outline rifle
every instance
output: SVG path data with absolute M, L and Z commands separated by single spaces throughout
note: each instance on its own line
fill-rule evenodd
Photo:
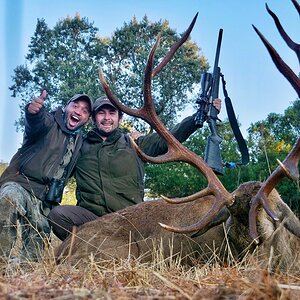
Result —
M 223 167 L 232 168 L 238 165 L 246 165 L 249 161 L 249 155 L 247 146 L 238 126 L 232 104 L 227 92 L 225 79 L 218 64 L 219 60 L 221 45 L 223 30 L 220 28 L 218 39 L 215 59 L 213 73 L 206 72 L 201 75 L 201 93 L 196 103 L 200 105 L 195 117 L 195 123 L 197 127 L 202 127 L 205 121 L 208 123 L 211 134 L 208 138 L 207 141 L 204 157 L 204 161 L 211 167 L 216 174 L 220 175 L 224 175 Z M 223 141 L 223 137 L 217 132 L 217 121 L 220 121 L 218 117 L 218 110 L 213 105 L 213 100 L 218 98 L 220 77 L 222 77 L 223 90 L 228 118 L 238 144 L 242 157 L 242 162 L 238 163 L 230 162 L 222 162 L 220 147 L 221 142 Z
M 205 121 L 208 123 L 211 134 L 208 138 L 205 151 L 204 159 L 207 164 L 213 169 L 216 174 L 220 175 L 224 174 L 221 155 L 220 149 L 220 145 L 224 138 L 217 132 L 218 111 L 212 104 L 214 99 L 218 98 L 219 92 L 219 88 L 220 76 L 221 72 L 218 64 L 220 52 L 223 31 L 224 30 L 220 29 L 218 38 L 217 47 L 214 65 L 213 73 L 204 72 L 201 78 L 201 92 L 200 96 L 197 100 L 196 103 L 200 105 L 195 117 L 195 123 L 197 127 L 202 127 Z

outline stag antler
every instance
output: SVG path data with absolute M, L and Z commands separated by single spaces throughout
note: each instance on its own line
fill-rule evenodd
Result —
M 263 207 L 271 218 L 282 221 L 280 217 L 275 214 L 272 208 L 272 204 L 268 198 L 268 196 L 278 183 L 286 176 L 293 180 L 299 180 L 299 174 L 298 165 L 300 157 L 300 138 L 299 138 L 286 158 L 276 169 L 263 184 L 259 191 L 252 201 L 249 216 L 249 225 L 251 237 L 258 243 L 258 237 L 256 225 L 256 219 L 258 207 L 263 205 Z M 278 70 L 284 75 L 294 88 L 300 98 L 300 79 L 282 59 L 272 46 L 254 25 L 253 26 L 256 32 L 262 40 Z M 273 18 L 278 29 L 281 35 L 289 47 L 296 52 L 298 59 L 300 59 L 300 45 L 292 41 L 283 29 L 276 15 L 271 11 L 266 4 L 266 8 L 268 12 Z M 284 225 L 287 229 L 300 238 L 300 228 L 292 223 L 285 222 Z M 300 5 L 294 0 L 292 1 L 298 12 L 300 15 Z
M 142 119 L 152 126 L 165 140 L 168 146 L 168 150 L 166 154 L 156 157 L 151 157 L 145 154 L 137 147 L 137 150 L 142 159 L 154 163 L 159 164 L 168 162 L 181 161 L 187 162 L 197 168 L 208 180 L 208 186 L 203 190 L 191 196 L 178 199 L 172 199 L 164 198 L 169 202 L 174 203 L 191 201 L 198 198 L 208 195 L 215 195 L 215 201 L 212 207 L 204 218 L 195 224 L 185 227 L 179 228 L 161 224 L 165 228 L 177 232 L 191 232 L 199 230 L 208 224 L 221 210 L 226 205 L 232 205 L 234 200 L 232 195 L 226 190 L 211 168 L 205 163 L 203 159 L 185 147 L 169 132 L 157 116 L 153 102 L 151 88 L 152 77 L 160 72 L 163 67 L 170 61 L 177 50 L 187 39 L 195 23 L 197 16 L 196 14 L 191 24 L 179 41 L 172 46 L 170 51 L 156 68 L 153 68 L 154 56 L 160 40 L 159 35 L 155 44 L 149 54 L 144 77 L 144 105 L 138 109 L 132 109 L 127 107 L 118 101 L 111 91 L 100 67 L 100 80 L 107 96 L 113 104 L 123 111 L 128 114 Z

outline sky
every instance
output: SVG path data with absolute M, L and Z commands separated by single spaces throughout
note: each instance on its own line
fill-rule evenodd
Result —
M 170 27 L 180 33 L 184 32 L 197 12 L 199 13 L 195 26 L 191 34 L 191 42 L 196 42 L 209 62 L 213 67 L 215 51 L 219 29 L 223 28 L 223 37 L 219 65 L 227 83 L 227 90 L 232 101 L 237 118 L 241 124 L 240 130 L 247 139 L 247 130 L 251 124 L 264 119 L 272 112 L 281 114 L 298 96 L 286 79 L 279 72 L 274 65 L 266 49 L 252 27 L 252 23 L 258 28 L 275 48 L 288 65 L 298 74 L 299 66 L 295 53 L 289 49 L 280 36 L 271 17 L 266 11 L 265 2 L 276 13 L 286 31 L 294 41 L 299 43 L 299 30 L 299 15 L 290 0 L 177 0 L 115 0 L 111 1 L 95 0 L 0 0 L 0 99 L 0 162 L 9 162 L 12 157 L 22 143 L 22 133 L 16 131 L 14 124 L 20 114 L 20 99 L 12 98 L 8 87 L 12 85 L 12 77 L 16 67 L 25 63 L 25 57 L 28 52 L 28 46 L 35 31 L 37 20 L 43 18 L 50 28 L 54 27 L 58 20 L 75 16 L 77 12 L 82 17 L 87 17 L 99 30 L 99 37 L 111 37 L 114 31 L 130 21 L 135 16 L 139 22 L 146 14 L 150 21 L 168 20 Z M 220 116 L 220 120 L 226 118 L 226 110 L 224 104 Z M 189 114 L 194 110 L 189 106 L 181 118 Z M 221 100 L 224 95 L 220 92 Z

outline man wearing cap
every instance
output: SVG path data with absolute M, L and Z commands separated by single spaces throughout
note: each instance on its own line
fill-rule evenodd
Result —
M 64 186 L 76 163 L 83 140 L 80 130 L 89 120 L 92 108 L 92 102 L 89 96 L 82 94 L 74 95 L 64 108 L 59 108 L 51 114 L 44 109 L 44 101 L 46 97 L 45 89 L 41 96 L 31 101 L 25 108 L 25 128 L 22 146 L 21 146 L 0 178 L 0 254 L 4 259 L 9 257 L 17 237 L 17 221 L 19 221 L 21 229 L 22 248 L 20 255 L 23 259 L 37 260 L 42 253 L 44 238 L 50 236 L 50 226 L 46 218 L 51 208 L 60 202 Z
M 49 214 L 49 219 L 52 224 L 53 232 L 63 241 L 72 230 L 73 226 L 78 226 L 82 224 L 95 219 L 108 213 L 115 212 L 128 206 L 136 204 L 143 201 L 144 193 L 144 164 L 133 147 L 128 136 L 122 132 L 119 126 L 122 120 L 122 112 L 115 107 L 106 97 L 101 97 L 96 100 L 93 106 L 92 115 L 95 127 L 89 132 L 81 150 L 81 154 L 77 162 L 75 169 L 75 175 L 77 186 L 76 192 L 77 202 L 77 206 L 66 205 L 54 207 Z M 164 140 L 156 133 L 138 137 L 135 141 L 140 148 L 148 155 L 153 156 L 161 155 L 167 151 L 167 146 Z M 197 128 L 194 121 L 194 115 L 184 119 L 181 123 L 176 125 L 171 131 L 174 136 L 181 142 L 185 141 Z M 215 99 L 214 104 L 217 109 L 221 110 L 221 99 Z

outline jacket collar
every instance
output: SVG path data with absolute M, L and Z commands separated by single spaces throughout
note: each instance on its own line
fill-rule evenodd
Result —
M 87 138 L 90 142 L 95 143 L 99 142 L 103 142 L 103 140 L 101 136 L 100 135 L 99 130 L 95 127 L 90 131 L 88 133 Z M 121 129 L 117 128 L 109 135 L 105 141 L 107 143 L 113 143 L 121 137 L 122 133 Z

